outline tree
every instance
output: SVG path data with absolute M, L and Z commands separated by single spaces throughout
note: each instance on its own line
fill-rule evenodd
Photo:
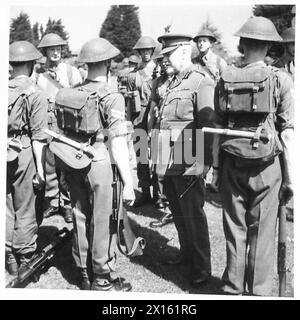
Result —
M 11 20 L 10 31 L 10 43 L 16 41 L 24 40 L 32 42 L 32 35 L 31 24 L 29 18 L 29 17 L 26 13 L 22 12 L 21 12 L 19 16 L 16 18 Z
M 265 17 L 269 19 L 274 23 L 276 27 L 278 32 L 280 33 L 285 29 L 291 26 L 292 22 L 293 14 L 293 5 L 255 5 L 253 8 L 253 14 L 256 16 L 261 16 Z
M 32 30 L 32 41 L 35 46 L 37 46 L 41 39 L 40 38 L 39 23 L 37 22 L 33 25 Z
M 115 46 L 121 51 L 122 55 L 121 57 L 118 57 L 117 61 L 121 60 L 124 56 L 129 57 L 133 52 L 133 47 L 137 41 L 141 36 L 141 29 L 138 14 L 138 7 L 133 5 L 112 5 L 109 10 L 100 30 L 99 36 L 104 38 L 111 42 Z
M 41 34 L 41 37 L 49 33 L 55 33 L 59 35 L 62 39 L 67 41 L 69 37 L 68 33 L 65 29 L 65 27 L 62 23 L 61 19 L 56 20 L 49 17 L 46 27 L 45 31 Z M 69 47 L 68 43 L 67 45 L 63 47 L 62 57 L 65 58 L 69 57 L 71 56 L 71 52 L 69 48 Z M 39 31 L 43 31 L 41 27 Z

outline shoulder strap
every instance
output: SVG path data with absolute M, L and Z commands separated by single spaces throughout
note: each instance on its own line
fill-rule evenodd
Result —
M 69 85 L 72 85 L 72 76 L 73 74 L 72 67 L 71 65 L 67 63 L 66 65 L 67 69 L 67 76 L 69 81 Z

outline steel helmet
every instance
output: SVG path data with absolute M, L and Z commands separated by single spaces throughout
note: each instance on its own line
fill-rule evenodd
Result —
M 33 44 L 27 41 L 16 41 L 12 43 L 11 43 L 9 47 L 9 62 L 20 62 L 33 61 L 41 58 L 42 54 L 35 48 Z
M 67 44 L 66 41 L 61 38 L 58 34 L 52 33 L 48 33 L 43 37 L 38 46 L 38 48 L 42 48 L 54 46 L 62 46 Z
M 260 17 L 250 17 L 246 22 L 234 35 L 238 37 L 254 39 L 265 41 L 270 41 L 274 42 L 281 41 L 282 39 L 278 33 L 275 26 L 272 21 L 264 17 L 258 16 Z
M 144 37 L 139 38 L 139 40 L 138 40 L 133 48 L 135 50 L 145 49 L 149 49 L 150 48 L 155 49 L 156 45 L 157 45 L 156 43 L 151 37 L 147 36 L 142 36 Z
M 201 37 L 206 37 L 210 38 L 214 43 L 215 41 L 216 43 L 217 39 L 213 32 L 210 30 L 206 28 L 202 29 L 193 39 L 194 42 L 197 42 L 200 36 Z
M 83 45 L 81 49 L 78 57 L 78 61 L 84 63 L 91 63 L 103 61 L 111 59 L 115 57 L 120 54 L 120 53 L 119 49 L 118 49 L 107 40 L 99 37 L 100 38 L 95 38 L 87 42 Z
M 138 64 L 140 63 L 140 58 L 135 55 L 131 55 L 128 59 L 129 63 L 133 63 Z
M 285 29 L 281 34 L 282 40 L 282 42 L 288 43 L 289 42 L 295 42 L 295 28 L 290 27 L 290 28 Z

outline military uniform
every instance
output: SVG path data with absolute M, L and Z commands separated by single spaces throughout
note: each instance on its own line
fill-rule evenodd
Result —
M 72 251 L 76 266 L 80 268 L 86 268 L 89 251 L 91 253 L 92 259 L 93 274 L 100 275 L 108 274 L 115 269 L 115 238 L 112 233 L 111 219 L 112 209 L 112 172 L 110 156 L 104 141 L 103 130 L 98 133 L 93 146 L 96 150 L 97 154 L 89 167 L 79 170 L 72 170 L 68 175 L 68 179 L 70 187 L 71 202 L 73 210 L 74 220 L 74 239 Z M 127 128 L 125 118 L 125 107 L 123 97 L 117 93 L 109 93 L 109 89 L 107 86 L 108 94 L 103 101 L 103 111 L 108 120 L 108 125 L 107 129 L 110 138 L 127 134 Z M 81 90 L 89 92 L 95 91 L 101 87 L 104 83 L 86 80 L 80 87 Z
M 272 290 L 273 272 L 274 263 L 273 258 L 275 250 L 275 238 L 277 214 L 279 202 L 279 192 L 282 180 L 281 168 L 278 154 L 264 162 L 257 162 L 251 164 L 251 160 L 239 157 L 224 150 L 221 154 L 222 161 L 220 165 L 220 191 L 223 207 L 223 222 L 226 241 L 227 259 L 227 265 L 223 275 L 224 284 L 223 289 L 225 293 L 234 294 L 242 294 L 245 290 L 254 295 L 270 295 Z M 275 71 L 277 81 L 278 99 L 275 117 L 269 114 L 269 121 L 275 121 L 276 130 L 279 134 L 286 129 L 293 128 L 293 98 L 291 92 L 293 84 L 289 76 L 281 71 Z M 251 28 L 251 36 L 255 39 L 256 34 L 263 38 L 265 29 L 270 39 L 264 38 L 259 40 L 275 41 L 273 33 L 277 33 L 277 38 L 280 39 L 275 28 L 268 19 L 260 17 L 250 18 L 236 35 L 247 36 Z M 228 124 L 228 116 L 219 112 L 218 95 L 216 93 L 216 110 L 221 119 L 220 124 L 225 128 Z M 253 68 L 257 69 L 267 67 L 262 60 L 243 66 L 244 70 Z
M 23 147 L 16 159 L 7 163 L 6 202 L 7 202 L 6 215 L 6 252 L 12 252 L 22 263 L 22 259 L 28 261 L 32 256 L 36 249 L 36 245 L 38 226 L 41 220 L 42 193 L 33 189 L 33 179 L 36 173 L 36 167 L 31 144 L 33 140 L 46 141 L 47 136 L 43 131 L 47 126 L 47 102 L 46 98 L 39 89 L 33 86 L 29 77 L 25 76 L 19 76 L 9 80 L 9 88 L 13 90 L 20 91 L 24 89 L 32 88 L 28 97 L 29 105 L 29 110 L 27 110 L 28 120 L 24 116 L 20 128 L 22 128 L 18 134 L 8 127 L 8 138 L 15 136 L 21 140 Z
M 218 81 L 220 75 L 225 68 L 226 68 L 227 64 L 224 59 L 214 53 L 213 53 L 210 48 L 207 53 L 203 56 L 201 58 L 199 54 L 194 60 L 193 58 L 193 63 L 196 64 L 200 71 L 202 71 L 209 75 L 214 81 Z
M 180 196 L 186 189 L 191 181 L 191 176 L 186 177 L 182 174 L 192 165 L 186 162 L 184 157 L 182 162 L 177 163 L 171 159 L 166 168 L 164 179 L 166 196 L 169 201 L 170 207 L 178 233 L 181 255 L 190 268 L 189 273 L 190 280 L 194 283 L 200 279 L 199 285 L 204 281 L 209 278 L 211 274 L 210 245 L 207 221 L 205 213 L 203 209 L 205 192 L 203 177 L 200 177 L 190 190 L 182 197 Z M 159 130 L 157 135 L 162 138 L 164 134 L 169 134 L 170 139 L 171 153 L 175 152 L 174 146 L 177 142 L 182 143 L 183 147 L 191 142 L 190 136 L 186 135 L 187 129 L 193 130 L 192 142 L 195 147 L 195 129 L 213 125 L 213 93 L 214 87 L 212 81 L 202 73 L 196 70 L 192 64 L 188 68 L 173 76 L 160 102 L 160 108 L 158 121 L 155 127 Z M 158 39 L 167 43 L 161 53 L 163 54 L 168 49 L 172 50 L 176 49 L 177 41 L 181 45 L 180 39 L 183 38 L 183 44 L 189 44 L 186 39 L 191 40 L 191 37 L 174 35 L 168 34 Z M 205 142 L 204 161 L 205 165 L 210 165 L 212 160 L 211 147 L 208 140 Z
M 45 66 L 37 69 L 34 78 L 35 82 L 40 88 L 46 92 L 48 100 L 48 129 L 58 132 L 56 118 L 54 111 L 54 99 L 58 90 L 63 87 L 72 87 L 82 82 L 82 79 L 80 73 L 76 68 L 61 61 L 57 66 L 50 68 L 49 63 L 46 62 Z M 64 173 L 56 167 L 54 154 L 47 147 L 46 152 L 46 162 L 45 166 L 46 178 L 45 196 L 46 200 L 45 217 L 47 217 L 47 206 L 49 210 L 57 208 L 70 210 L 70 198 L 67 184 L 65 180 Z M 58 45 L 64 45 L 65 41 L 55 34 L 47 34 L 41 41 L 38 47 L 41 49 Z M 70 213 L 66 216 L 68 223 L 71 218 Z
M 133 123 L 134 129 L 143 129 L 146 133 L 147 127 L 147 121 L 152 84 L 152 77 L 155 64 L 151 59 L 149 62 L 143 62 L 134 70 L 128 74 L 127 87 L 127 91 L 134 92 L 135 97 L 129 98 L 127 102 L 127 119 Z M 159 192 L 157 182 L 157 178 L 155 175 L 151 178 L 149 166 L 149 163 L 141 163 L 141 161 L 137 161 L 137 167 L 138 186 L 141 188 L 143 193 L 141 198 L 134 204 L 138 206 L 151 199 L 150 190 L 150 186 L 153 185 L 153 197 L 155 201 L 159 199 Z M 156 45 L 152 38 L 146 36 L 139 39 L 133 49 L 138 51 L 144 49 L 154 49 Z M 137 160 L 140 158 L 140 150 L 135 150 Z M 137 135 L 137 139 L 135 139 L 134 144 L 137 145 L 137 142 L 141 143 L 140 139 Z
M 91 117 L 100 119 L 96 127 L 90 124 L 89 128 L 93 128 L 93 133 L 80 133 L 76 130 L 63 130 L 65 135 L 76 141 L 83 143 L 87 141 L 92 146 L 94 155 L 92 159 L 85 164 L 85 156 L 72 158 L 72 152 L 65 151 L 62 155 L 63 150 L 68 148 L 64 143 L 57 141 L 51 142 L 50 148 L 59 158 L 58 162 L 60 167 L 67 172 L 73 215 L 74 233 L 72 251 L 75 263 L 81 273 L 81 290 L 110 290 L 119 286 L 117 290 L 127 291 L 131 289 L 131 284 L 124 285 L 122 281 L 118 284 L 111 282 L 110 273 L 115 270 L 116 250 L 116 227 L 112 218 L 113 184 L 112 161 L 114 154 L 110 142 L 113 146 L 114 138 L 124 136 L 124 142 L 128 132 L 125 117 L 125 105 L 123 96 L 119 93 L 113 92 L 105 81 L 106 77 L 100 73 L 99 77 L 91 80 L 87 78 L 82 85 L 76 86 L 73 90 L 78 91 L 82 94 L 98 92 L 101 102 L 94 110 Z M 95 38 L 83 45 L 79 55 L 79 61 L 86 63 L 90 69 L 89 63 L 102 63 L 113 58 L 119 54 L 119 50 L 113 46 L 106 40 L 102 38 Z M 92 106 L 88 104 L 85 108 L 92 110 Z M 85 165 L 74 165 L 74 161 L 80 163 Z M 130 161 L 125 157 L 124 161 Z M 93 282 L 91 286 L 90 282 L 91 278 Z M 86 122 L 91 123 L 91 119 Z
M 226 68 L 227 64 L 225 60 L 213 52 L 211 48 L 208 48 L 206 51 L 200 54 L 192 60 L 194 64 L 198 67 L 200 71 L 204 72 L 216 83 L 217 83 L 223 70 Z M 211 43 L 218 41 L 213 33 L 213 32 L 208 29 L 204 28 L 193 38 L 193 42 L 197 43 L 200 37 L 208 38 Z

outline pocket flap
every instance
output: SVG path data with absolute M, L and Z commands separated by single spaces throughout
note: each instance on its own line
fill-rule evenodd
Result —
M 63 88 L 58 91 L 58 92 L 55 98 L 55 102 L 59 107 L 59 105 L 64 106 L 75 109 L 81 109 L 86 103 L 90 96 L 91 96 L 98 93 L 94 92 L 86 92 L 71 88 Z
M 222 74 L 221 78 L 226 82 L 235 84 L 238 83 L 250 84 L 263 82 L 269 77 L 271 73 L 271 69 L 269 68 L 245 68 L 227 67 L 222 73 Z

